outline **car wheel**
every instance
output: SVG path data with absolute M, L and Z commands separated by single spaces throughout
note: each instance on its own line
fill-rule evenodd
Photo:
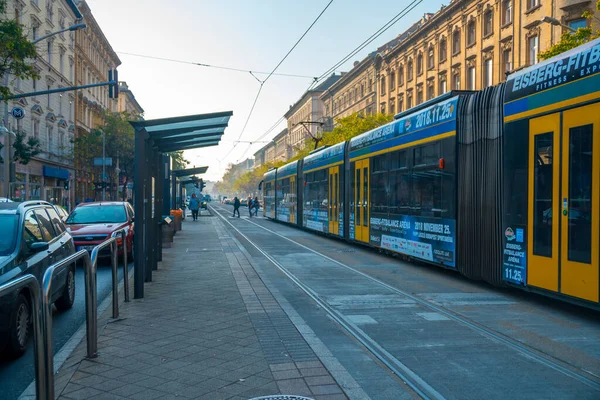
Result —
M 57 308 L 62 311 L 72 308 L 75 298 L 75 277 L 74 268 L 70 268 L 68 271 L 67 277 L 63 291 L 61 296 L 55 303 Z
M 30 334 L 31 310 L 28 298 L 23 294 L 19 294 L 16 300 L 15 306 L 16 305 L 12 320 L 10 321 L 9 332 L 9 342 L 6 350 L 11 356 L 18 357 L 22 356 L 25 353 Z

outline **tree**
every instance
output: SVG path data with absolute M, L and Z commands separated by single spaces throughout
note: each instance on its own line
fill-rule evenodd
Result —
M 6 0 L 0 0 L 0 96 L 4 99 L 12 94 L 9 86 L 5 85 L 5 78 L 8 74 L 16 78 L 24 79 L 39 78 L 33 64 L 34 60 L 37 55 L 34 44 L 29 41 L 24 33 L 23 26 L 14 19 L 8 19 L 6 16 Z
M 172 152 L 169 152 L 165 154 L 169 156 L 170 156 L 172 160 L 172 169 L 175 170 L 185 169 L 189 163 L 189 161 L 185 159 L 183 155 L 183 151 L 176 151 Z
M 313 141 L 307 141 L 302 148 L 296 149 L 296 153 L 294 157 L 284 162 L 283 161 L 266 163 L 258 167 L 239 176 L 235 175 L 235 166 L 231 165 L 225 173 L 221 181 L 216 184 L 217 191 L 228 194 L 235 193 L 244 196 L 250 195 L 257 192 L 259 183 L 263 180 L 263 176 L 269 169 L 280 166 L 307 156 L 313 148 Z M 354 114 L 337 120 L 337 126 L 330 132 L 325 132 L 319 143 L 319 148 L 332 145 L 349 140 L 354 137 L 383 125 L 393 120 L 393 114 L 380 114 L 362 116 L 364 115 Z
M 566 31 L 568 32 L 563 33 L 559 42 L 552 46 L 547 50 L 539 53 L 538 56 L 540 59 L 545 60 L 565 52 L 592 40 L 600 37 L 600 30 L 596 30 L 590 27 L 591 28 L 578 28 L 576 32 Z M 582 16 L 583 17 L 589 20 L 594 20 L 600 23 L 600 20 L 587 10 Z M 596 10 L 600 12 L 600 0 L 596 0 Z
M 12 162 L 18 162 L 23 165 L 27 165 L 30 161 L 30 160 L 41 152 L 40 140 L 34 137 L 28 137 L 23 131 L 17 131 L 15 139 L 13 144 L 12 142 L 12 148 L 14 152 L 12 159 Z M 4 164 L 4 160 L 2 156 L 0 156 L 0 164 Z M 0 143 L 0 151 L 3 149 L 4 145 Z

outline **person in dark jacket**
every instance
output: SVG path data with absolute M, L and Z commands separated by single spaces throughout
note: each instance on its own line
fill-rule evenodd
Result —
M 257 216 L 260 206 L 259 199 L 258 201 L 258 197 L 254 197 L 256 198 L 253 201 L 253 207 L 255 210 L 255 214 L 253 215 Z
M 198 214 L 200 206 L 200 202 L 195 193 L 193 193 L 189 203 L 189 207 L 192 213 L 193 222 L 194 221 L 196 221 L 198 217 Z
M 253 201 L 251 197 L 252 196 L 248 196 L 247 203 L 249 214 L 250 219 L 252 216 Z
M 233 204 L 234 208 L 233 213 L 233 217 L 235 217 L 237 211 L 237 213 L 238 219 L 240 216 L 239 209 L 241 204 L 239 199 L 237 196 L 234 198 L 234 202 Z

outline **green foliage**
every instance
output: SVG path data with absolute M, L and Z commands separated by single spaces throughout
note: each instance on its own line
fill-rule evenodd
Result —
M 121 174 L 127 178 L 133 176 L 134 156 L 134 145 L 135 131 L 128 121 L 135 119 L 128 112 L 116 113 L 111 113 L 107 112 L 103 115 L 104 121 L 103 125 L 88 134 L 77 136 L 74 141 L 74 157 L 77 168 L 82 168 L 89 171 L 93 166 L 93 161 L 94 157 L 102 157 L 102 133 L 105 133 L 105 148 L 106 158 L 113 158 L 113 166 L 109 168 L 107 172 L 111 175 L 113 183 L 118 181 L 115 171 L 118 158 Z M 98 173 L 101 167 L 96 167 Z
M 226 172 L 221 180 L 216 185 L 217 191 L 222 194 L 246 196 L 258 193 L 258 185 L 263 180 L 263 176 L 269 169 L 280 166 L 305 157 L 314 149 L 314 141 L 307 141 L 303 148 L 296 149 L 297 152 L 295 156 L 285 162 L 267 163 L 259 167 L 238 176 L 235 172 L 234 166 L 230 167 Z M 354 113 L 353 115 L 337 120 L 337 126 L 330 132 L 325 132 L 322 138 L 319 142 L 319 148 L 326 146 L 330 146 L 350 139 L 356 136 L 385 124 L 393 120 L 393 115 L 389 114 L 381 114 L 362 116 Z
M 545 60 L 577 47 L 587 42 L 600 37 L 600 30 L 595 30 L 592 28 L 580 28 L 575 32 L 568 31 L 562 34 L 560 41 L 552 46 L 547 50 L 539 53 L 538 56 L 541 60 Z M 587 11 L 581 16 L 587 19 L 592 19 L 599 20 L 593 14 Z M 596 10 L 600 12 L 600 0 L 597 0 L 596 5 Z
M 183 151 L 176 151 L 172 152 L 169 152 L 165 154 L 170 156 L 172 160 L 172 169 L 175 170 L 185 169 L 189 163 L 189 161 L 185 159 L 183 155 Z
M 18 162 L 24 165 L 29 164 L 30 160 L 41 152 L 41 148 L 39 139 L 32 137 L 27 138 L 27 135 L 22 131 L 17 132 L 13 144 L 12 142 L 13 157 L 12 162 Z M 4 160 L 2 156 L 0 156 L 0 164 L 4 164 Z M 4 145 L 0 144 L 0 151 L 3 149 Z
M 0 0 L 0 96 L 3 98 L 9 97 L 12 93 L 9 87 L 4 85 L 4 76 L 9 73 L 12 78 L 30 79 L 39 77 L 33 65 L 33 61 L 37 54 L 35 47 L 27 38 L 23 30 L 23 26 L 13 19 L 7 19 L 6 15 L 6 0 Z
M 13 161 L 19 163 L 23 165 L 27 165 L 30 161 L 30 160 L 41 152 L 41 148 L 39 139 L 32 137 L 27 137 L 25 133 L 17 131 L 15 141 L 13 145 L 14 152 Z

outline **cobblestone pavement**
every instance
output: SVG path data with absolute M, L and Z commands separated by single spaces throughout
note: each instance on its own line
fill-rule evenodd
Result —
M 119 320 L 110 320 L 110 308 L 101 316 L 99 322 L 99 357 L 90 360 L 85 358 L 85 340 L 78 345 L 56 376 L 56 397 L 60 399 L 159 399 L 182 398 L 207 399 L 243 399 L 276 394 L 302 395 L 318 400 L 348 399 L 346 394 L 317 356 L 261 280 L 245 255 L 227 232 L 217 217 L 204 216 L 197 221 L 185 220 L 183 231 L 176 233 L 173 247 L 163 250 L 163 261 L 153 275 L 153 282 L 145 285 L 145 298 L 122 304 Z M 358 392 L 354 398 L 367 398 Z

